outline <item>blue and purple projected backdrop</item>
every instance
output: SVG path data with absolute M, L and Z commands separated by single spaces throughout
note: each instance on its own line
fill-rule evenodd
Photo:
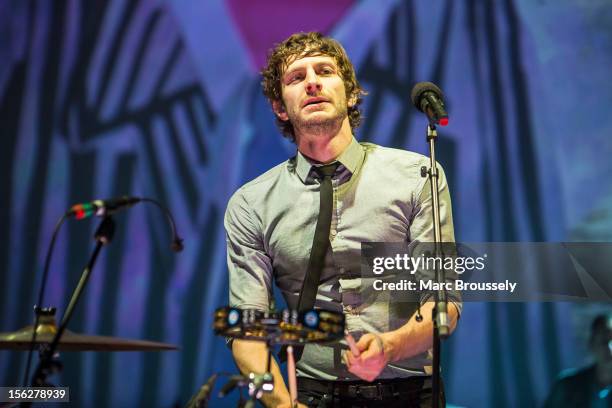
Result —
M 65 369 L 58 382 L 70 387 L 74 406 L 132 406 L 167 407 L 184 403 L 212 371 L 234 370 L 230 352 L 211 330 L 212 310 L 227 303 L 227 283 L 222 219 L 226 202 L 238 186 L 293 154 L 295 147 L 278 134 L 269 107 L 260 91 L 258 72 L 264 62 L 267 49 L 293 32 L 319 30 L 343 42 L 369 95 L 364 100 L 365 123 L 357 132 L 358 139 L 426 153 L 424 118 L 411 107 L 408 96 L 414 82 L 430 80 L 445 90 L 452 125 L 440 130 L 439 155 L 449 178 L 459 241 L 519 241 L 610 240 L 612 221 L 612 117 L 612 87 L 608 79 L 612 58 L 612 6 L 606 1 L 573 2 L 365 0 L 317 1 L 248 0 L 22 1 L 0 0 L 0 244 L 0 331 L 13 331 L 30 323 L 46 250 L 55 221 L 73 203 L 120 195 L 153 196 L 173 209 L 186 250 L 178 255 L 169 251 L 169 230 L 161 213 L 143 204 L 117 216 L 118 229 L 113 243 L 104 251 L 70 326 L 72 331 L 164 341 L 180 345 L 180 352 L 150 353 L 63 353 Z M 558 370 L 582 362 L 586 308 L 568 304 L 480 304 L 466 304 L 457 333 L 444 347 L 444 374 L 449 402 L 470 407 L 522 407 L 540 404 Z M 97 220 L 71 221 L 61 231 L 44 303 L 63 310 L 92 247 Z M 15 385 L 22 381 L 25 353 L 0 351 L 0 384 Z M 215 399 L 215 407 L 228 404 Z

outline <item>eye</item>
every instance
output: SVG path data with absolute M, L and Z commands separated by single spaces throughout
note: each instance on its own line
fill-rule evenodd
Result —
M 303 75 L 301 74 L 296 74 L 289 77 L 288 83 L 293 83 L 301 81 L 303 79 Z
M 330 75 L 334 73 L 334 70 L 330 67 L 325 67 L 320 70 L 320 72 L 321 74 L 326 75 Z

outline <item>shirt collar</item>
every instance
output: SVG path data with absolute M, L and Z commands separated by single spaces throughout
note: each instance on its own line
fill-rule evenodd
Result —
M 363 160 L 365 153 L 361 145 L 357 142 L 355 138 L 353 137 L 351 142 L 348 147 L 344 150 L 336 160 L 339 162 L 352 174 L 357 170 L 359 165 Z M 296 173 L 303 183 L 305 183 L 312 168 L 317 165 L 298 151 L 297 154 L 296 169 Z

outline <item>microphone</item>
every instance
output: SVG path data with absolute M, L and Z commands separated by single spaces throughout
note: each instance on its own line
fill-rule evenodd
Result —
M 123 209 L 129 208 L 138 203 L 143 202 L 148 202 L 153 204 L 159 208 L 165 214 L 172 233 L 172 238 L 171 249 L 175 252 L 180 252 L 184 249 L 183 240 L 178 234 L 174 220 L 169 210 L 155 199 L 125 196 L 121 197 L 103 200 L 95 200 L 90 202 L 75 204 L 65 213 L 64 217 L 73 217 L 79 220 L 95 215 L 101 217 L 113 214 Z
M 444 98 L 443 94 L 440 88 L 431 82 L 418 82 L 413 88 L 411 92 L 411 98 L 412 102 L 417 109 L 426 114 L 429 120 L 430 124 L 438 124 L 442 126 L 448 125 L 449 121 L 448 115 L 445 109 L 443 98 Z
M 140 202 L 142 200 L 137 197 L 122 196 L 122 197 L 103 200 L 95 200 L 90 202 L 75 204 L 65 214 L 66 217 L 73 217 L 79 220 L 95 215 L 100 217 L 113 214 L 123 209 L 128 208 Z

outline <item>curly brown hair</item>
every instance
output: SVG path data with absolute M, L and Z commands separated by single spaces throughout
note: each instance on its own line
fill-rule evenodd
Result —
M 332 38 L 323 36 L 320 32 L 311 32 L 305 33 L 301 32 L 292 35 L 269 51 L 267 65 L 261 72 L 263 93 L 271 104 L 277 101 L 282 103 L 281 80 L 283 74 L 290 63 L 299 58 L 310 56 L 324 55 L 334 58 L 338 66 L 340 75 L 344 83 L 347 100 L 355 99 L 355 105 L 347 107 L 347 113 L 352 131 L 361 124 L 361 113 L 357 106 L 362 103 L 362 96 L 367 94 L 361 87 L 356 77 L 354 68 L 341 44 Z M 295 141 L 293 125 L 288 121 L 282 121 L 277 117 L 276 122 L 283 135 L 291 140 Z

